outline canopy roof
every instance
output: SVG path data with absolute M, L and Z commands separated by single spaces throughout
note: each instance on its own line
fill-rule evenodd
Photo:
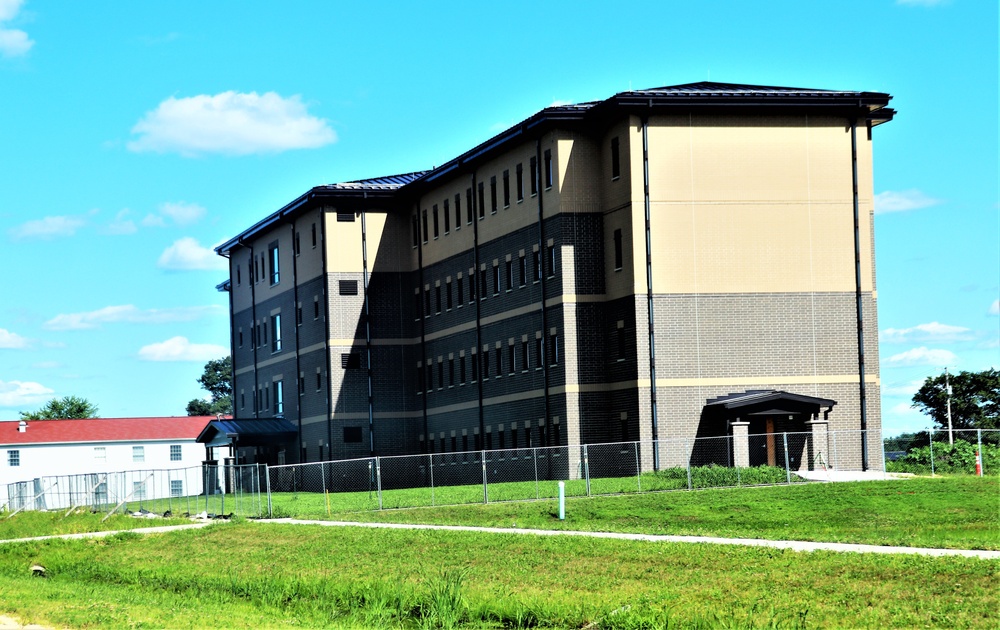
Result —
M 815 414 L 819 413 L 821 407 L 826 407 L 828 412 L 835 405 L 836 401 L 822 398 L 776 390 L 749 390 L 741 393 L 733 393 L 706 401 L 706 411 L 711 411 L 729 416 L 772 415 L 806 413 Z
M 214 420 L 208 423 L 197 439 L 197 443 L 203 443 L 209 446 L 231 445 L 236 446 L 263 446 L 277 443 L 294 442 L 297 437 L 297 428 L 295 424 L 285 418 L 275 418 L 261 419 L 232 419 Z

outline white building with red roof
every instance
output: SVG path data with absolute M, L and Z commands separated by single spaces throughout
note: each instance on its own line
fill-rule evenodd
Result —
M 205 447 L 195 441 L 214 416 L 178 417 L 110 418 L 27 421 L 0 421 L 0 491 L 9 484 L 41 486 L 57 481 L 40 481 L 82 475 L 99 475 L 124 471 L 143 471 L 151 475 L 156 471 L 169 471 L 199 467 L 205 458 Z M 168 491 L 177 496 L 201 492 L 200 476 L 192 475 L 189 483 L 183 483 L 184 477 L 177 475 Z M 0 504 L 7 498 L 0 496 Z

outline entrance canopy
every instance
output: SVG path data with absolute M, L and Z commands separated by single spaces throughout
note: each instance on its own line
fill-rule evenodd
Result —
M 729 418 L 752 416 L 772 416 L 796 414 L 808 414 L 814 417 L 818 415 L 822 407 L 826 408 L 824 414 L 828 414 L 837 401 L 776 390 L 749 390 L 742 393 L 734 393 L 708 400 L 705 406 L 706 414 L 717 415 Z
M 298 433 L 296 425 L 287 419 L 281 418 L 275 418 L 259 419 L 223 419 L 211 421 L 197 438 L 197 443 L 204 443 L 207 447 L 230 446 L 236 447 L 259 446 L 268 446 L 296 441 Z

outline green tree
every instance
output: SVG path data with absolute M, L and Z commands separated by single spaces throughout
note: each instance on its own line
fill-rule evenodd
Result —
M 197 379 L 203 388 L 209 392 L 209 400 L 201 399 L 193 399 L 187 404 L 186 411 L 189 416 L 204 415 L 231 415 L 233 410 L 232 397 L 232 358 L 228 356 L 222 359 L 212 360 L 205 364 L 203 375 Z
M 27 412 L 20 412 L 21 419 L 26 420 L 80 419 L 97 418 L 98 407 L 84 398 L 73 396 L 66 396 L 60 399 L 53 398 L 37 411 Z
M 1000 371 L 993 368 L 979 372 L 962 371 L 956 374 L 950 374 L 948 378 L 953 391 L 951 401 L 952 425 L 954 429 L 1000 429 Z M 927 378 L 922 386 L 913 397 L 913 407 L 930 416 L 938 427 L 948 429 L 947 410 L 947 394 L 945 384 L 945 374 L 936 376 Z

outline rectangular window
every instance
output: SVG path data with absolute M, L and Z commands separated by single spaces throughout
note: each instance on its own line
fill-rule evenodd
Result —
M 558 334 L 554 333 L 550 335 L 550 342 L 549 355 L 550 365 L 554 366 L 558 365 L 559 359 L 559 353 Z
M 317 243 L 317 232 L 316 225 L 314 222 L 311 226 L 311 247 L 316 249 Z
M 238 328 L 238 347 L 242 348 L 243 346 L 243 333 L 242 328 Z
M 457 306 L 460 308 L 462 305 L 464 297 L 464 293 L 463 278 L 459 276 L 456 281 L 457 282 L 456 291 L 456 298 Z
M 455 383 L 455 369 L 454 358 L 448 358 L 448 386 L 453 387 Z
M 503 374 L 503 370 L 502 353 L 500 348 L 498 347 L 495 352 L 496 366 L 496 374 L 498 378 Z
M 508 371 L 510 375 L 514 374 L 516 370 L 516 353 L 514 344 L 508 344 Z
M 536 369 L 542 369 L 544 362 L 544 350 L 543 341 L 541 337 L 536 337 L 535 342 L 535 365 Z
M 470 269 L 469 282 L 469 302 L 472 303 L 476 300 L 476 285 L 475 276 Z
M 480 299 L 485 299 L 488 289 L 488 284 L 487 271 L 484 269 L 480 269 L 480 282 L 481 292 Z
M 323 386 L 322 379 L 322 375 L 321 370 L 317 369 L 315 377 L 316 385 L 316 390 L 321 391 Z
M 448 280 L 445 285 L 446 301 L 446 309 L 450 311 L 453 307 L 452 284 L 450 280 Z
M 449 200 L 445 199 L 443 202 L 443 207 L 444 233 L 449 235 L 450 231 L 450 213 Z
M 442 308 L 442 291 L 440 285 L 435 285 L 435 307 L 436 305 L 435 313 L 440 315 Z
M 13 467 L 20 467 L 20 450 L 8 450 L 7 453 L 8 466 Z
M 182 449 L 181 445 L 170 445 L 170 451 L 169 453 L 170 457 L 170 461 L 182 461 Z
M 509 259 L 505 261 L 505 279 L 507 290 L 509 291 L 514 287 L 513 278 L 513 271 L 512 260 Z
M 303 309 L 300 301 L 296 307 L 296 322 L 298 326 L 301 326 L 303 322 Z
M 361 369 L 361 354 L 358 352 L 352 352 L 350 353 L 342 353 L 341 357 L 342 369 Z
M 473 382 L 477 381 L 479 377 L 478 372 L 479 362 L 476 353 L 473 352 L 470 357 L 471 377 L 471 381 Z
M 544 175 L 545 187 L 548 191 L 553 185 L 553 177 L 552 158 L 550 150 L 546 150 L 543 155 Z
M 298 379 L 298 391 L 299 395 L 305 395 L 305 380 L 304 373 L 300 372 Z
M 411 228 L 412 236 L 412 247 L 416 248 L 419 244 L 419 223 L 416 213 L 412 217 L 412 224 Z
M 101 462 L 105 462 L 107 457 L 106 452 L 106 447 L 94 447 L 94 460 Z
M 355 213 L 351 212 L 337 212 L 337 222 L 355 222 Z
M 483 219 L 485 215 L 485 186 L 483 182 L 478 182 L 478 215 L 479 219 Z
M 530 157 L 529 166 L 530 174 L 529 172 L 530 184 L 530 194 L 533 196 L 537 194 L 538 188 L 538 182 L 537 161 L 535 157 Z
M 515 171 L 515 180 L 516 198 L 518 202 L 522 202 L 524 197 L 523 182 L 523 172 L 522 163 L 517 163 Z
M 527 271 L 526 258 L 523 254 L 519 256 L 519 286 L 523 287 L 526 283 Z
M 362 427 L 359 426 L 355 427 L 349 427 L 345 426 L 343 429 L 343 439 L 344 443 L 358 443 L 362 442 Z
M 431 313 L 431 295 L 429 289 L 425 289 L 424 294 L 424 313 L 425 317 L 429 317 Z
M 512 424 L 510 427 L 511 444 L 511 448 L 518 449 L 518 434 L 516 425 Z
M 319 301 L 318 296 L 314 296 L 314 320 L 318 320 L 320 317 L 320 312 Z
M 433 220 L 433 235 L 436 240 L 439 236 L 439 216 L 438 207 L 435 203 L 432 208 Z
M 615 180 L 619 179 L 620 175 L 620 163 L 619 140 L 617 136 L 611 139 L 611 161 L 612 179 Z
M 484 349 L 482 353 L 482 378 L 484 381 L 488 379 L 490 375 L 489 354 L 489 349 Z
M 613 234 L 614 246 L 614 254 L 615 270 L 617 271 L 622 269 L 623 263 L 623 254 L 622 231 L 621 229 L 616 229 Z
M 418 289 L 414 294 L 414 319 L 419 320 L 421 316 L 422 310 L 422 301 L 421 294 Z
M 502 430 L 498 430 L 499 449 L 505 449 L 506 447 L 505 434 Z
M 281 317 L 279 313 L 271 317 L 272 333 L 272 337 L 271 348 L 272 352 L 278 352 L 282 349 L 281 342 Z
M 626 359 L 627 353 L 627 339 L 624 327 L 619 327 L 616 334 L 617 338 L 617 357 L 619 361 Z
M 463 434 L 462 439 L 462 445 L 463 451 L 468 451 L 469 449 L 468 440 L 468 436 L 467 434 Z
M 422 365 L 418 363 L 416 370 L 417 374 L 418 394 L 424 393 L 425 388 L 425 377 L 424 370 Z
M 271 284 L 275 285 L 279 283 L 280 276 L 279 271 L 279 250 L 278 245 L 276 242 L 269 245 L 269 255 L 271 268 L 270 270 Z
M 472 189 L 467 187 L 466 194 L 466 210 L 467 224 L 472 224 L 474 211 L 473 210 L 473 204 Z
M 454 217 L 455 223 L 455 229 L 457 230 L 461 229 L 461 197 L 458 193 L 454 197 L 455 209 L 455 213 Z
M 425 208 L 422 212 L 422 237 L 423 243 L 428 243 L 428 220 L 427 211 Z
M 425 367 L 426 382 L 427 386 L 427 392 L 432 391 L 434 387 L 433 382 L 434 382 L 433 373 L 433 366 L 432 362 L 429 358 Z
M 556 273 L 556 267 L 557 251 L 555 245 L 550 245 L 547 247 L 548 277 L 553 277 Z
M 241 273 L 240 266 L 238 263 L 236 266 L 236 280 L 237 280 L 236 284 L 239 286 L 241 283 Z
M 503 170 L 503 196 L 504 208 L 510 207 L 510 179 L 509 170 Z
M 440 390 L 445 387 L 444 366 L 443 361 L 439 360 L 437 364 L 438 370 L 438 389 Z
M 529 342 L 526 340 L 522 340 L 522 371 L 527 372 L 529 368 Z
M 541 280 L 542 273 L 541 270 L 541 265 L 540 252 L 536 250 L 533 253 L 533 282 L 537 282 Z
M 146 485 L 144 481 L 133 481 L 133 491 L 131 495 L 133 499 L 146 499 Z
M 493 265 L 493 294 L 497 295 L 501 292 L 502 288 L 501 281 L 501 274 L 499 265 Z
M 182 479 L 171 479 L 170 482 L 170 492 L 172 498 L 178 498 L 183 497 L 184 493 L 183 487 L 183 483 L 184 483 Z
M 144 456 L 144 446 L 133 446 L 132 449 L 133 462 L 140 463 L 145 461 Z
M 294 235 L 294 253 L 297 257 L 301 254 L 300 239 L 300 234 L 297 230 Z
M 485 438 L 486 436 L 486 450 L 492 450 L 493 447 L 492 432 L 487 432 Z
M 491 209 L 491 214 L 495 214 L 498 208 L 497 193 L 497 185 L 496 176 L 491 176 L 490 181 Z
M 464 355 L 460 355 L 459 360 L 459 381 L 460 385 L 466 383 L 466 364 Z

